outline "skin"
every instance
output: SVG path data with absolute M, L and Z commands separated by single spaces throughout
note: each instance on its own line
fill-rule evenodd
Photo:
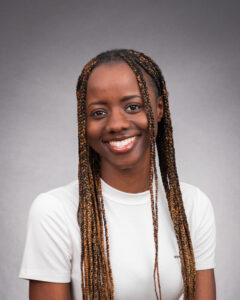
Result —
M 87 132 L 89 145 L 101 156 L 101 176 L 104 181 L 115 188 L 125 192 L 134 193 L 142 192 L 148 189 L 148 180 L 150 149 L 149 146 L 149 136 L 147 128 L 147 118 L 143 106 L 142 100 L 134 74 L 126 63 L 102 64 L 93 70 L 88 80 L 86 104 L 87 110 Z M 29 289 L 30 300 L 70 300 L 70 283 L 51 283 L 47 282 L 30 280 Z M 196 278 L 196 285 L 195 300 L 216 300 L 216 293 L 214 273 L 213 269 L 197 271 Z M 134 147 L 130 152 L 123 154 L 112 153 L 103 142 L 119 137 L 127 137 L 137 135 L 137 142 Z M 157 96 L 155 91 L 147 74 L 143 72 L 144 77 L 146 81 L 155 121 L 155 128 L 157 128 L 157 123 L 161 120 L 163 113 L 163 107 L 162 98 Z
M 32 300 L 71 300 L 70 287 L 70 283 L 54 283 L 46 282 L 42 281 L 30 280 L 29 285 L 29 299 Z

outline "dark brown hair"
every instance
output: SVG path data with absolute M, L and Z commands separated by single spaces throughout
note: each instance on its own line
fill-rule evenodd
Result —
M 150 138 L 150 163 L 149 184 L 154 232 L 155 252 L 155 261 L 153 273 L 156 298 L 162 300 L 161 293 L 158 264 L 158 215 L 157 194 L 153 196 L 153 175 L 156 174 L 154 182 L 157 190 L 158 183 L 155 158 L 155 144 L 157 148 L 162 179 L 179 249 L 181 268 L 184 285 L 184 300 L 193 300 L 194 296 L 196 275 L 193 249 L 189 229 L 185 212 L 176 168 L 173 136 L 168 99 L 168 94 L 161 70 L 153 60 L 145 54 L 137 51 L 124 49 L 117 49 L 102 53 L 95 57 L 84 67 L 77 84 L 78 125 L 79 159 L 78 177 L 79 181 L 79 198 L 78 219 L 81 235 L 81 280 L 83 299 L 114 299 L 114 284 L 111 267 L 109 249 L 108 233 L 103 199 L 101 190 L 100 173 L 100 156 L 87 144 L 86 129 L 86 102 L 87 82 L 92 70 L 101 64 L 113 62 L 126 62 L 135 74 L 144 105 L 148 121 L 148 126 Z M 158 125 L 157 139 L 155 135 L 154 120 L 147 87 L 143 75 L 143 70 L 151 77 L 157 88 L 158 94 L 162 96 L 164 108 L 163 116 Z

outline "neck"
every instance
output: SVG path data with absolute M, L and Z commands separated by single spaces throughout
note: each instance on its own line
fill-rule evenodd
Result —
M 121 191 L 129 193 L 138 193 L 143 192 L 147 190 L 149 190 L 149 164 L 148 166 L 143 168 L 143 166 L 137 166 L 133 168 L 125 169 L 117 169 L 109 167 L 110 168 L 101 168 L 101 177 L 106 183 L 115 188 Z

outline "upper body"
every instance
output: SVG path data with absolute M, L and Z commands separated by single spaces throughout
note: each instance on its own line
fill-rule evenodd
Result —
M 162 299 L 178 299 L 184 286 L 185 299 L 204 300 L 215 300 L 214 261 L 214 217 L 208 200 L 198 189 L 187 185 L 179 185 L 175 161 L 172 130 L 168 100 L 164 79 L 159 68 L 146 55 L 130 50 L 114 50 L 97 56 L 84 67 L 77 86 L 78 110 L 79 165 L 79 181 L 78 190 L 74 197 L 69 194 L 74 184 L 63 190 L 51 192 L 51 200 L 44 200 L 47 195 L 41 196 L 32 209 L 38 232 L 34 232 L 35 226 L 30 223 L 28 236 L 33 236 L 33 245 L 27 250 L 31 262 L 40 261 L 42 265 L 51 266 L 38 278 L 31 278 L 39 281 L 30 281 L 30 300 L 71 299 L 68 282 L 72 281 L 73 299 L 84 293 L 83 297 L 87 299 L 153 299 L 158 296 Z M 154 176 L 156 169 L 158 173 L 159 190 L 157 199 L 154 193 L 155 185 Z M 55 218 L 56 206 L 67 202 L 68 207 L 59 208 L 63 213 Z M 39 266 L 34 264 L 29 272 L 41 273 Z M 47 202 L 47 208 L 41 212 L 43 202 Z M 69 206 L 69 196 L 74 204 Z M 159 155 L 159 160 L 156 165 L 157 151 Z M 195 294 L 195 274 L 197 270 Z M 39 251 L 44 259 L 38 257 Z M 113 193 L 117 201 L 113 201 Z M 46 218 L 50 221 L 45 223 Z
M 71 283 L 72 300 L 82 300 L 80 264 L 80 232 L 76 217 L 78 205 L 78 181 L 76 180 L 66 185 L 41 194 L 34 200 L 29 214 L 27 238 L 23 260 L 19 276 L 28 279 L 66 285 Z M 149 191 L 135 194 L 125 193 L 113 188 L 102 180 L 102 189 L 105 202 L 106 215 L 109 226 L 110 254 L 112 265 L 113 277 L 115 281 L 115 300 L 155 299 L 152 272 L 154 261 L 154 244 L 152 230 L 152 223 Z M 185 208 L 189 223 L 194 248 L 197 272 L 215 268 L 215 224 L 212 206 L 208 198 L 201 190 L 194 186 L 186 183 L 181 183 Z M 162 186 L 160 184 L 159 195 L 159 264 L 162 294 L 163 299 L 176 300 L 182 295 L 183 287 L 178 247 Z

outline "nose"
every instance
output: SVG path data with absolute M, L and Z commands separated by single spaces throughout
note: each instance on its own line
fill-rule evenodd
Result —
M 130 123 L 127 117 L 124 113 L 123 111 L 116 110 L 112 110 L 111 114 L 108 116 L 107 121 L 106 127 L 106 131 L 110 133 L 113 132 L 120 132 L 120 131 L 128 129 L 130 127 Z

